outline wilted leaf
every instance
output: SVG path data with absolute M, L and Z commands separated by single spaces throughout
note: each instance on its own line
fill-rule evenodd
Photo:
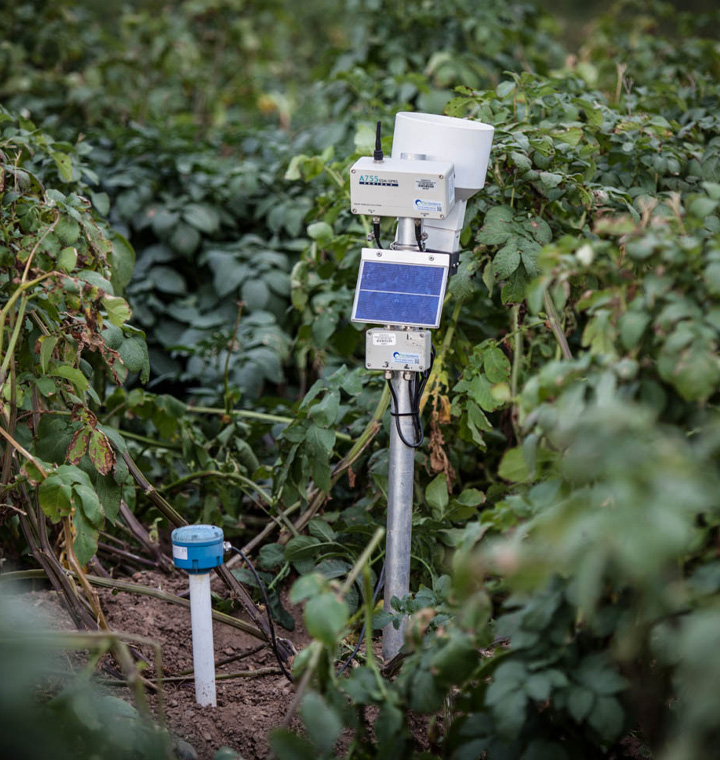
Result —
M 110 442 L 103 432 L 99 430 L 92 430 L 89 441 L 88 448 L 88 454 L 91 461 L 99 473 L 106 475 L 110 472 L 115 464 L 115 454 Z

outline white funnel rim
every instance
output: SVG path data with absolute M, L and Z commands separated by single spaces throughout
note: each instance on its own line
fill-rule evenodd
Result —
M 396 117 L 402 117 L 407 119 L 448 128 L 473 131 L 494 132 L 494 127 L 486 123 L 442 115 L 404 111 L 396 113 Z

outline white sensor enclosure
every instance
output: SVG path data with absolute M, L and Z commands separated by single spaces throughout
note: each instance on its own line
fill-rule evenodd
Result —
M 423 372 L 430 368 L 431 364 L 432 340 L 430 330 L 407 330 L 387 328 L 373 328 L 366 331 L 366 368 L 373 370 Z
M 428 236 L 425 242 L 427 249 L 451 253 L 459 251 L 459 240 L 464 221 L 466 201 L 484 186 L 494 131 L 492 126 L 479 122 L 432 114 L 408 112 L 401 112 L 396 115 L 392 153 L 392 159 L 407 157 L 423 157 L 429 161 L 449 161 L 454 165 L 455 183 L 455 204 L 451 212 L 443 219 L 425 221 L 423 229 Z
M 424 219 L 445 219 L 455 203 L 455 181 L 453 164 L 448 161 L 414 161 L 397 158 L 390 158 L 377 162 L 371 157 L 363 157 L 354 164 L 350 171 L 351 213 L 387 217 L 408 217 Z

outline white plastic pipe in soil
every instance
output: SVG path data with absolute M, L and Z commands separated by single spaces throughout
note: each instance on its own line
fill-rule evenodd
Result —
M 193 655 L 196 701 L 201 706 L 216 706 L 215 666 L 211 607 L 210 578 L 209 572 L 200 574 L 189 574 L 190 605 L 191 615 Z

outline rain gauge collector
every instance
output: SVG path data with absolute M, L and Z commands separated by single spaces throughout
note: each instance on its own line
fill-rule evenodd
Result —
M 392 420 L 390 440 L 384 606 L 390 610 L 392 597 L 404 598 L 409 588 L 415 450 L 422 442 L 419 404 L 433 361 L 432 330 L 439 327 L 443 302 L 449 277 L 457 270 L 460 238 L 468 199 L 484 186 L 494 127 L 478 122 L 430 114 L 401 112 L 396 117 L 391 158 L 385 158 L 381 148 L 379 123 L 374 155 L 360 158 L 350 169 L 351 212 L 372 217 L 371 247 L 363 248 L 351 317 L 354 322 L 377 325 L 366 332 L 366 368 L 384 372 L 392 393 Z M 383 654 L 386 660 L 396 655 L 402 647 L 405 628 L 388 625 L 383 632 Z M 381 217 L 396 217 L 398 221 L 394 241 L 386 249 L 381 244 L 380 225 Z

